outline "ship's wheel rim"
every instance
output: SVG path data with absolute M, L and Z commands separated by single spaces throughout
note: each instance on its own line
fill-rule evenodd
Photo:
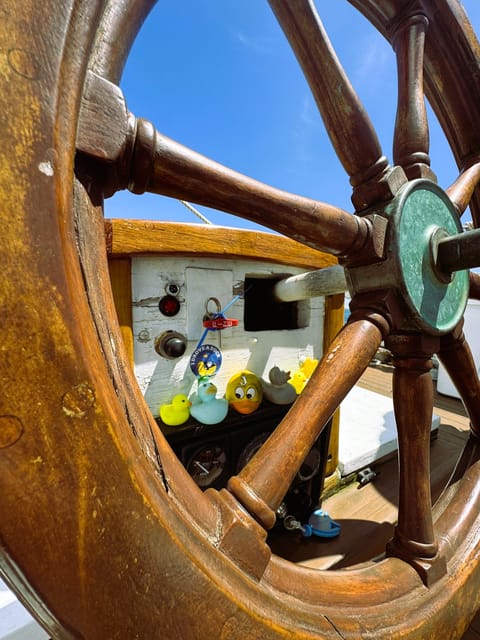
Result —
M 59 478 L 63 472 L 74 475 L 76 525 L 72 526 L 67 509 L 51 499 L 58 512 L 53 519 L 65 518 L 65 530 L 78 533 L 71 555 L 53 566 L 55 534 L 42 525 L 36 545 L 45 554 L 39 559 L 28 547 L 24 524 L 41 515 L 30 501 L 18 518 L 9 516 L 2 525 L 3 571 L 19 595 L 55 637 L 120 637 L 121 629 L 149 638 L 159 628 L 165 637 L 322 638 L 376 636 L 421 637 L 437 626 L 457 628 L 458 620 L 450 620 L 447 605 L 457 607 L 468 619 L 477 606 L 475 570 L 478 553 L 474 527 L 451 555 L 452 574 L 459 570 L 456 578 L 446 577 L 427 590 L 413 569 L 396 558 L 350 572 L 326 574 L 290 565 L 274 557 L 261 580 L 254 580 L 216 549 L 215 532 L 208 528 L 216 516 L 160 437 L 152 432 L 153 423 L 135 390 L 108 297 L 103 311 L 88 279 L 94 264 L 106 272 L 105 256 L 94 255 L 90 265 L 86 259 L 100 249 L 101 194 L 85 180 L 81 167 L 73 189 L 73 154 L 55 154 L 52 150 L 74 140 L 76 128 L 61 113 L 78 111 L 85 68 L 67 46 L 53 73 L 62 86 L 50 99 L 56 118 L 48 119 L 51 146 L 46 157 L 28 156 L 29 170 L 40 167 L 41 181 L 53 176 L 55 180 L 38 183 L 59 214 L 54 223 L 44 219 L 54 237 L 50 243 L 23 202 L 27 231 L 21 238 L 30 253 L 40 239 L 52 250 L 63 248 L 61 255 L 33 256 L 33 275 L 40 279 L 39 295 L 50 292 L 54 304 L 35 309 L 13 302 L 9 309 L 21 329 L 32 325 L 39 334 L 47 320 L 56 326 L 36 344 L 44 361 L 46 382 L 53 376 L 48 360 L 54 346 L 63 355 L 61 383 L 57 377 L 56 404 L 49 389 L 43 389 L 47 409 L 39 406 L 39 434 L 34 446 L 24 400 L 13 389 L 7 394 L 12 408 L 0 416 L 9 440 L 1 442 L 8 455 L 8 506 L 22 494 L 12 480 L 28 455 L 29 469 L 42 468 L 45 477 Z M 77 32 L 77 41 L 93 52 L 93 65 L 98 72 L 107 63 L 92 34 L 105 6 L 91 3 L 61 6 L 54 15 L 66 38 Z M 117 459 L 118 489 L 92 483 L 99 470 L 93 459 L 93 444 L 104 446 L 107 438 L 115 452 L 109 460 Z M 124 602 L 118 589 L 124 579 L 132 581 L 137 604 L 159 607 L 153 623 L 151 610 L 144 614 L 118 611 L 118 601 Z M 364 9 L 377 21 L 394 18 L 397 3 L 364 2 Z M 61 415 L 65 442 L 59 439 L 57 453 L 46 430 Z M 110 529 L 115 521 L 129 540 L 118 545 L 118 556 L 106 547 L 106 539 L 120 543 L 117 533 Z M 189 606 L 181 612 L 171 608 L 173 601 L 178 608 L 186 576 L 191 587 Z M 105 593 L 94 595 L 101 573 L 114 570 L 117 576 L 104 585 Z M 59 461 L 71 436 L 77 457 Z M 457 156 L 463 156 L 468 136 L 457 133 Z M 85 444 L 66 432 L 67 428 L 85 429 Z M 448 493 L 436 508 L 441 520 L 444 508 L 456 498 Z M 34 387 L 25 384 L 35 398 L 41 399 L 37 369 Z M 126 503 L 132 509 L 126 514 L 118 502 L 127 487 Z M 124 62 L 121 55 L 108 75 L 113 78 Z M 36 66 L 33 58 L 23 68 L 33 77 Z M 402 614 L 392 614 L 392 601 L 401 605 Z M 31 470 L 30 484 L 38 489 L 39 481 Z M 160 544 L 168 544 L 169 557 L 165 560 Z M 18 289 L 31 297 L 31 288 L 26 284 Z M 367 587 L 352 595 L 354 585 Z M 156 581 L 145 577 L 158 570 Z M 92 30 L 81 27 L 87 17 Z M 446 11 L 454 2 L 441 2 Z M 24 478 L 18 481 L 20 488 L 27 486 Z M 152 549 L 140 543 L 152 540 Z M 468 474 L 479 473 L 474 464 Z M 55 273 L 47 268 L 57 262 Z M 68 213 L 75 208 L 75 221 Z M 26 5 L 31 18 L 35 11 Z M 181 486 L 190 487 L 185 496 Z M 93 612 L 99 617 L 89 623 Z M 193 496 L 199 503 L 187 503 Z

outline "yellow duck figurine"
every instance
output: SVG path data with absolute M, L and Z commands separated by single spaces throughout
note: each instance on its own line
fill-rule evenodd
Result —
M 277 366 L 273 366 L 269 372 L 269 383 L 262 379 L 261 380 L 264 398 L 273 403 L 273 404 L 284 405 L 292 404 L 296 400 L 297 394 L 296 389 L 293 385 L 289 383 L 290 373 L 282 370 Z
M 160 417 L 165 424 L 171 426 L 178 426 L 186 422 L 190 415 L 190 408 L 191 404 L 186 395 L 182 394 L 178 394 L 173 397 L 171 404 L 165 404 L 161 405 L 159 411 Z
M 304 373 L 307 379 L 309 379 L 318 365 L 318 359 L 308 357 L 302 362 L 301 367 L 301 369 Z
M 299 369 L 291 376 L 290 383 L 295 389 L 297 396 L 301 393 L 307 382 L 307 378 L 301 369 Z
M 200 423 L 208 425 L 216 424 L 222 421 L 226 416 L 228 412 L 228 403 L 226 399 L 216 397 L 217 388 L 209 378 L 200 378 L 198 382 L 198 391 L 191 396 L 191 403 L 190 414 Z
M 289 382 L 295 389 L 297 394 L 300 394 L 313 373 L 315 369 L 318 364 L 318 359 L 307 357 L 300 366 L 298 370 L 293 373 Z
M 247 370 L 244 370 L 239 373 L 232 376 L 228 382 L 226 390 L 226 397 L 230 406 L 238 412 L 242 414 L 249 414 L 256 410 L 260 405 L 263 398 L 263 392 L 260 380 L 255 374 Z

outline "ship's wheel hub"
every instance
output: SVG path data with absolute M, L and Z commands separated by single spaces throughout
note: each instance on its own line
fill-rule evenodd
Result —
M 444 272 L 438 264 L 437 251 L 439 242 L 462 231 L 457 212 L 445 192 L 433 182 L 422 178 L 405 184 L 388 204 L 382 213 L 389 221 L 386 241 L 387 245 L 385 259 L 375 264 L 357 267 L 346 270 L 353 294 L 379 290 L 393 290 L 402 310 L 401 314 L 394 314 L 394 326 L 397 331 L 419 331 L 435 335 L 442 335 L 451 331 L 462 318 L 468 298 L 469 280 L 467 269 L 450 273 Z

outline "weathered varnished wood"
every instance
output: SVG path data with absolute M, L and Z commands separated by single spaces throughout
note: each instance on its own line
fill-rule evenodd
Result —
M 132 325 L 132 297 L 131 274 L 131 259 L 128 257 L 110 259 L 108 265 L 112 292 L 123 341 L 130 361 L 133 366 L 134 358 L 133 334 Z
M 470 272 L 469 276 L 470 278 L 470 291 L 469 296 L 473 299 L 480 299 L 480 274 L 476 273 Z
M 439 338 L 411 335 L 409 336 L 389 336 L 386 343 L 393 353 L 395 369 L 393 380 L 393 397 L 398 436 L 399 477 L 400 481 L 398 515 L 398 523 L 395 529 L 395 535 L 388 548 L 388 553 L 404 559 L 416 567 L 426 584 L 430 584 L 446 572 L 446 563 L 444 558 L 438 554 L 438 542 L 435 537 L 430 490 L 430 435 L 433 405 L 433 382 L 430 372 L 432 366 L 431 357 L 438 348 Z
M 308 0 L 297 0 L 287 3 L 275 0 L 269 1 L 302 67 L 323 118 L 337 154 L 350 178 L 353 188 L 352 201 L 357 211 L 362 211 L 377 202 L 387 200 L 394 194 L 405 180 L 405 175 L 399 168 L 393 169 L 389 166 L 387 158 L 383 154 L 373 126 L 339 61 L 324 29 L 319 15 L 313 3 Z
M 403 167 L 409 179 L 425 177 L 436 180 L 430 168 L 428 123 L 423 90 L 423 60 L 425 36 L 428 26 L 428 20 L 423 14 L 410 15 L 405 21 L 394 27 L 392 36 L 393 44 L 397 56 L 398 78 L 398 103 L 393 148 L 394 163 Z
M 302 401 L 294 404 L 287 415 L 260 450 L 238 474 L 229 480 L 228 487 L 244 506 L 267 528 L 271 528 L 275 522 L 275 513 L 307 454 L 336 408 L 360 376 L 374 355 L 382 339 L 382 333 L 379 327 L 369 319 L 355 321 L 345 326 L 329 346 L 303 392 L 301 397 Z M 319 388 L 323 391 L 320 402 L 318 393 Z M 355 361 L 351 357 L 352 350 L 356 354 Z M 277 474 L 279 469 L 283 469 L 281 475 Z
M 477 162 L 466 169 L 446 191 L 452 202 L 458 210 L 460 215 L 462 215 L 471 201 L 474 191 L 480 180 L 480 162 Z
M 470 347 L 466 341 L 462 323 L 455 331 L 442 339 L 441 347 L 438 355 L 444 365 L 461 396 L 470 417 L 472 429 L 477 436 L 480 436 L 480 388 L 477 370 Z
M 337 207 L 296 195 L 290 194 L 266 185 L 229 169 L 193 151 L 155 130 L 151 123 L 140 119 L 137 123 L 133 154 L 130 173 L 125 178 L 131 192 L 139 194 L 149 191 L 223 210 L 268 227 L 316 249 L 325 250 L 337 255 L 354 256 L 368 243 L 372 234 L 369 226 L 365 220 L 358 220 Z
M 325 311 L 324 328 L 323 349 L 324 353 L 329 347 L 343 325 L 344 321 L 344 312 L 345 296 L 342 294 L 329 295 L 325 299 Z M 338 464 L 339 431 L 340 425 L 340 418 L 339 409 L 333 414 L 330 435 L 330 439 L 329 452 L 326 469 L 326 476 L 329 476 L 336 471 Z
M 321 269 L 336 264 L 337 260 L 329 254 L 321 253 L 289 239 L 282 239 L 281 246 L 276 245 L 271 235 L 266 232 L 193 224 L 114 219 L 105 221 L 106 246 L 109 256 L 114 257 L 154 253 L 162 255 L 175 255 L 213 257 L 227 256 L 234 258 L 262 260 L 309 269 Z
M 394 557 L 347 573 L 309 571 L 272 558 L 263 543 L 264 531 L 230 493 L 205 495 L 196 487 L 157 431 L 135 386 L 114 315 L 105 256 L 102 205 L 105 169 L 97 155 L 74 154 L 87 68 L 117 83 L 127 50 L 151 3 L 62 0 L 33 3 L 9 3 L 0 27 L 3 46 L 0 80 L 2 111 L 10 126 L 2 128 L 0 187 L 3 226 L 1 298 L 3 307 L 0 410 L 2 482 L 0 494 L 2 573 L 55 638 L 229 638 L 296 639 L 373 637 L 438 638 L 438 631 L 459 636 L 480 603 L 477 518 L 480 498 L 478 441 L 472 437 L 453 479 L 432 512 L 439 548 L 449 569 L 425 587 L 415 565 Z M 154 188 L 172 195 L 182 182 L 175 173 L 187 158 L 187 192 L 222 206 L 237 189 L 238 214 L 247 211 L 243 196 L 261 212 L 256 221 L 290 232 L 292 219 L 300 225 L 299 237 L 311 246 L 327 248 L 333 253 L 349 252 L 353 245 L 358 259 L 370 261 L 383 255 L 370 250 L 364 257 L 360 248 L 369 243 L 372 223 L 351 222 L 336 210 L 325 217 L 329 233 L 316 227 L 324 219 L 313 210 L 317 204 L 281 195 L 218 168 L 160 137 L 160 151 L 144 157 L 156 159 Z M 425 43 L 425 91 L 443 126 L 461 169 L 476 163 L 480 155 L 479 46 L 455 0 L 423 0 L 421 6 L 430 23 Z M 412 4 L 399 0 L 354 0 L 384 35 L 408 18 Z M 388 199 L 392 185 L 382 185 L 384 161 L 376 166 L 376 149 L 365 165 L 354 150 L 354 162 L 367 182 L 356 207 Z M 380 292 L 368 302 L 386 323 L 405 312 L 402 302 Z M 123 177 L 141 173 L 142 163 L 130 165 L 129 137 L 115 169 Z M 256 489 L 275 505 L 278 498 L 270 473 Z M 291 3 L 304 13 L 295 22 L 309 26 L 311 12 L 305 3 Z M 351 355 L 355 372 L 373 344 L 368 337 L 361 355 Z M 317 103 L 331 104 L 319 81 L 314 85 Z M 213 197 L 200 182 L 204 175 L 215 175 Z M 333 118 L 327 124 L 336 138 L 345 121 Z M 369 125 L 360 117 L 359 136 L 369 144 Z M 460 385 L 463 394 L 479 391 L 476 381 Z M 333 395 L 345 389 L 345 378 L 338 372 Z M 471 199 L 474 219 L 478 224 L 478 194 Z M 305 40 L 315 49 L 317 27 Z M 452 356 L 452 369 L 462 365 L 464 356 Z M 279 207 L 279 217 L 271 221 L 272 204 Z M 145 150 L 155 137 L 144 134 Z M 402 395 L 415 387 L 402 383 Z M 416 541 L 409 527 L 404 530 L 409 540 Z M 302 448 L 300 434 L 294 450 Z
M 134 193 L 141 194 L 147 191 L 161 194 L 223 210 L 264 225 L 310 246 L 349 258 L 355 257 L 359 251 L 368 251 L 376 258 L 382 255 L 383 245 L 378 231 L 373 232 L 370 223 L 351 216 L 337 207 L 281 191 L 232 170 L 180 144 L 157 131 L 153 124 L 128 112 L 125 100 L 119 88 L 112 83 L 89 72 L 81 108 L 76 143 L 78 150 L 87 156 L 105 162 L 98 179 L 104 194 L 110 195 L 117 190 L 127 188 Z

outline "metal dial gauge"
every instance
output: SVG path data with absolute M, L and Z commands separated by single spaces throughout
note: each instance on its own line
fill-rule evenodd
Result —
M 196 450 L 186 465 L 186 469 L 198 486 L 202 488 L 206 488 L 212 485 L 222 474 L 225 468 L 227 457 L 226 453 L 222 447 L 215 444 L 203 445 Z
M 302 482 L 308 481 L 312 478 L 317 474 L 320 467 L 321 461 L 321 456 L 320 451 L 315 447 L 313 447 L 307 455 L 300 469 L 297 474 L 297 479 Z
M 244 467 L 260 448 L 268 438 L 271 432 L 265 432 L 258 435 L 251 440 L 245 447 L 242 451 L 238 459 L 236 472 L 239 473 L 243 467 Z

